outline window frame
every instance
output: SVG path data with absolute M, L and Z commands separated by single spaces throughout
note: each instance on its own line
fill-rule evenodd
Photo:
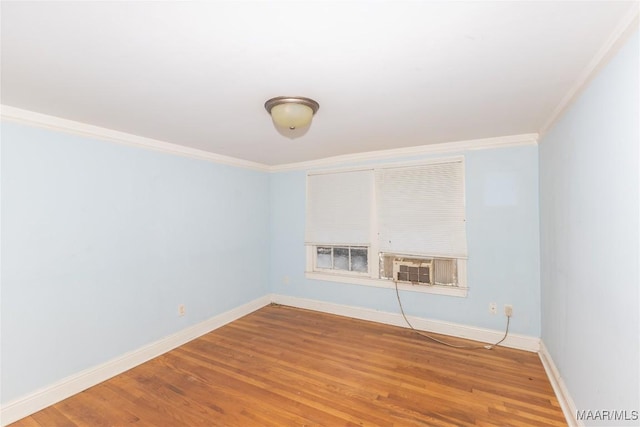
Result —
M 447 258 L 457 260 L 458 286 L 446 285 L 413 285 L 379 277 L 379 245 L 377 237 L 378 229 L 376 210 L 376 204 L 375 169 L 407 167 L 462 161 L 463 201 L 463 207 L 466 212 L 465 156 L 452 156 L 446 157 L 404 162 L 394 162 L 357 167 L 336 168 L 308 171 L 306 175 L 339 173 L 357 171 L 371 171 L 371 185 L 369 189 L 372 193 L 370 215 L 370 244 L 346 245 L 338 243 L 332 244 L 314 244 L 305 242 L 306 261 L 305 266 L 305 277 L 308 279 L 394 289 L 397 285 L 398 290 L 460 297 L 466 297 L 468 293 L 467 276 L 467 258 Z M 368 273 L 343 270 L 327 269 L 318 268 L 316 264 L 317 247 L 364 247 L 368 248 L 367 255 Z M 309 192 L 305 191 L 305 203 L 308 203 Z M 405 256 L 412 257 L 411 253 Z

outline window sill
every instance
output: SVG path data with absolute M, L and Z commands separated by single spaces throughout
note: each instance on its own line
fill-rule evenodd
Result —
M 391 280 L 375 279 L 363 277 L 315 272 L 305 272 L 305 277 L 309 279 L 343 283 L 392 289 L 395 289 L 395 284 Z M 398 283 L 398 290 L 405 291 L 461 297 L 466 297 L 468 292 L 468 287 L 438 286 L 426 286 L 410 285 Z

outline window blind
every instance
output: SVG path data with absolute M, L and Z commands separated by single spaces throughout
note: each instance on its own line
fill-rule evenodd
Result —
M 370 245 L 370 235 L 373 171 L 371 170 L 307 175 L 306 235 L 305 239 L 307 244 L 358 245 Z
M 464 188 L 463 162 L 459 160 L 450 162 L 429 164 L 417 166 L 378 169 L 375 173 L 380 250 L 384 252 L 456 258 L 467 258 L 465 223 Z

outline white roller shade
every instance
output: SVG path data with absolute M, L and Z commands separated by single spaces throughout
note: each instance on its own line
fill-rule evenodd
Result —
M 463 164 L 461 160 L 452 162 L 428 164 L 419 166 L 376 169 L 377 208 L 380 250 L 383 252 L 457 258 L 466 258 L 467 254 L 465 224 L 464 183 Z
M 366 245 L 370 244 L 371 204 L 372 200 L 373 184 L 372 170 L 307 175 L 307 191 L 306 234 L 305 239 L 307 244 Z

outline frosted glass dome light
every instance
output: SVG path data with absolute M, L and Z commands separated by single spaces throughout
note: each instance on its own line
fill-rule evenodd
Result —
M 302 134 L 298 131 L 310 126 L 313 116 L 319 108 L 319 104 L 315 101 L 311 99 L 302 97 L 276 97 L 266 101 L 265 107 L 272 117 L 273 122 L 279 132 L 293 138 Z

